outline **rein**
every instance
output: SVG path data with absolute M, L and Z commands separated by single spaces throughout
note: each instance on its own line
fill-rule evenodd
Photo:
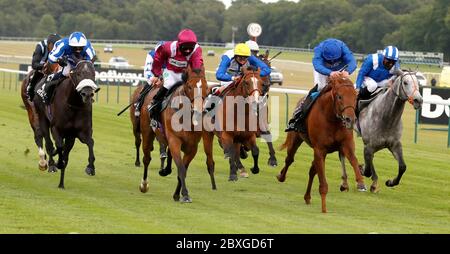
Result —
M 355 110 L 355 106 L 351 105 L 343 106 L 345 107 L 341 108 L 339 114 L 336 109 L 335 92 L 333 87 L 331 90 L 331 91 L 333 103 L 333 109 L 336 116 L 336 117 L 342 121 L 344 121 L 344 118 L 342 114 L 346 109 L 351 108 L 354 112 Z M 341 88 L 345 86 L 351 86 L 353 89 L 353 85 L 351 84 L 345 84 L 336 88 L 337 91 Z
M 400 83 L 399 85 L 403 93 L 404 94 L 408 97 L 407 98 L 403 98 L 400 94 L 400 92 L 398 93 L 397 94 L 393 86 L 391 86 L 389 87 L 393 89 L 393 92 L 399 99 L 403 101 L 408 101 L 412 106 L 413 104 L 413 100 L 414 100 L 413 96 L 416 91 L 418 91 L 417 86 L 418 88 L 418 84 L 412 78 L 413 82 L 413 90 L 409 96 L 404 89 L 403 84 L 403 78 L 407 75 L 413 76 L 411 72 L 408 72 L 403 74 L 400 77 Z

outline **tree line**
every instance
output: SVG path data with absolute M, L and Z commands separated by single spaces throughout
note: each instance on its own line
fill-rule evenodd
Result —
M 297 3 L 284 1 L 267 4 L 257 0 L 234 0 L 227 10 L 222 2 L 215 0 L 90 0 L 38 0 L 34 1 L 24 0 L 0 0 L 0 36 L 35 37 L 44 37 L 53 31 L 66 36 L 75 30 L 84 32 L 90 38 L 107 39 L 154 40 L 173 40 L 180 29 L 187 27 L 195 31 L 200 41 L 211 42 L 230 42 L 232 35 L 232 27 L 237 27 L 234 40 L 241 41 L 248 39 L 246 28 L 249 23 L 258 22 L 263 28 L 263 34 L 257 39 L 260 44 L 278 46 L 312 48 L 323 39 L 330 37 L 339 38 L 346 42 L 354 52 L 369 53 L 391 44 L 398 46 L 400 50 L 419 51 L 444 52 L 447 62 L 450 57 L 450 0 L 301 0 Z

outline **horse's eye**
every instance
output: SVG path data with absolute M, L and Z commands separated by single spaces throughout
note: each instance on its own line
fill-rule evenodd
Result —
M 403 83 L 406 87 L 407 83 L 406 80 L 405 82 L 404 80 Z
M 337 95 L 337 99 L 340 100 L 342 100 L 342 96 L 341 95 Z

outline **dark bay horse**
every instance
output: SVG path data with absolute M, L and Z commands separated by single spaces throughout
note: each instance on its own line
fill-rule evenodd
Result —
M 139 117 L 135 116 L 135 107 L 131 105 L 130 110 L 130 119 L 132 124 L 133 134 L 135 138 L 135 145 L 136 151 L 135 166 L 138 167 L 140 166 L 140 146 L 142 141 L 141 134 L 141 126 L 140 121 L 141 123 L 141 116 L 146 114 L 146 107 L 142 106 L 141 109 L 141 113 Z M 165 160 L 167 157 L 167 151 L 166 153 L 167 146 L 162 142 L 158 140 L 159 142 L 160 146 L 160 150 L 161 168 L 162 170 L 164 167 Z M 132 96 L 131 101 L 135 103 L 137 102 L 141 92 L 143 90 L 144 86 L 140 86 L 138 87 L 137 87 Z M 157 138 L 158 139 L 158 135 Z
M 326 87 L 322 90 L 321 94 L 317 99 L 306 119 L 307 133 L 293 132 L 289 132 L 282 148 L 287 148 L 287 156 L 285 160 L 285 165 L 277 177 L 280 182 L 284 182 L 288 168 L 293 163 L 295 153 L 304 140 L 314 151 L 314 159 L 309 171 L 309 179 L 307 188 L 304 198 L 306 204 L 310 204 L 311 200 L 311 190 L 313 179 L 317 172 L 319 179 L 319 190 L 322 202 L 322 212 L 326 213 L 326 195 L 328 191 L 328 186 L 325 175 L 325 159 L 327 154 L 336 151 L 338 151 L 349 160 L 354 170 L 356 178 L 358 190 L 365 191 L 364 181 L 359 169 L 357 159 L 355 155 L 355 146 L 352 129 L 355 119 L 356 92 L 353 84 L 350 79 L 341 76 L 336 78 L 330 78 Z M 343 187 L 347 183 L 345 178 L 344 180 Z
M 216 189 L 214 174 L 214 163 L 212 155 L 212 150 L 207 149 L 212 141 L 205 133 L 202 128 L 202 123 L 203 101 L 206 95 L 207 82 L 205 76 L 205 71 L 203 67 L 200 69 L 192 69 L 188 67 L 185 73 L 186 77 L 186 81 L 175 89 L 172 93 L 168 106 L 161 112 L 162 130 L 162 135 L 167 141 L 170 151 L 168 160 L 168 164 L 172 157 L 178 169 L 177 186 L 173 196 L 174 201 L 179 201 L 184 203 L 188 203 L 192 202 L 186 186 L 186 180 L 187 170 L 191 161 L 196 156 L 199 141 L 204 137 L 205 152 L 207 156 L 207 167 L 211 180 L 212 189 Z M 142 193 L 148 189 L 147 174 L 147 169 L 144 168 L 144 176 L 140 186 Z M 164 176 L 169 174 L 171 169 L 167 165 L 165 169 L 160 171 L 160 175 Z M 153 90 L 146 100 L 146 105 L 156 93 L 157 88 Z M 144 166 L 146 163 L 146 154 L 144 151 Z M 161 132 L 159 127 L 155 133 Z M 146 142 L 143 143 L 145 148 Z
M 372 184 L 370 188 L 371 192 L 376 192 L 378 188 L 378 178 L 373 163 L 374 153 L 387 147 L 398 162 L 398 175 L 392 180 L 390 179 L 385 182 L 386 186 L 391 187 L 398 185 L 406 169 L 406 165 L 403 156 L 401 139 L 402 131 L 402 123 L 401 119 L 404 109 L 407 100 L 416 110 L 420 108 L 423 102 L 422 96 L 420 95 L 417 77 L 414 72 L 397 70 L 397 77 L 391 86 L 380 93 L 371 101 L 369 105 L 361 110 L 359 118 L 362 139 L 364 143 L 364 161 L 365 159 L 364 174 L 367 177 L 372 177 Z M 345 167 L 343 167 L 343 173 L 345 176 Z
M 51 147 L 46 145 L 47 150 L 47 154 L 51 157 L 58 153 L 58 161 L 55 166 L 61 170 L 59 188 L 64 188 L 64 179 L 65 169 L 68 164 L 69 154 L 74 144 L 76 138 L 88 146 L 89 152 L 88 164 L 85 171 L 88 175 L 95 176 L 95 169 L 94 162 L 95 158 L 93 149 L 94 143 L 92 136 L 92 104 L 94 95 L 99 89 L 94 82 L 95 78 L 95 70 L 92 62 L 83 60 L 78 62 L 75 68 L 70 71 L 69 77 L 63 80 L 56 90 L 50 105 L 46 106 L 43 102 L 40 96 L 35 96 L 34 102 L 39 120 L 39 127 L 46 140 L 50 139 L 48 130 L 50 130 L 56 145 L 56 152 L 52 151 Z
M 257 125 L 259 121 L 258 109 L 261 103 L 261 92 L 263 83 L 260 77 L 260 70 L 252 67 L 242 69 L 243 76 L 226 92 L 222 101 L 216 108 L 214 112 L 215 115 L 214 132 L 219 138 L 219 142 L 224 149 L 225 157 L 229 157 L 230 167 L 229 181 L 238 181 L 237 170 L 243 168 L 239 159 L 241 145 L 251 149 L 254 165 L 250 170 L 255 174 L 259 173 L 258 159 L 259 155 L 259 149 L 256 144 L 256 135 L 258 131 Z

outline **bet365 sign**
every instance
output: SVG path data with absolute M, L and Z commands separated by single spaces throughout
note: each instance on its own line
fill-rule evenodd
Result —
M 438 124 L 447 125 L 450 114 L 449 106 L 445 105 L 440 105 L 424 103 L 421 109 L 419 121 L 420 123 L 429 124 Z M 430 100 L 435 101 L 450 101 L 450 89 L 447 88 L 425 87 L 421 89 L 421 93 L 424 101 Z

